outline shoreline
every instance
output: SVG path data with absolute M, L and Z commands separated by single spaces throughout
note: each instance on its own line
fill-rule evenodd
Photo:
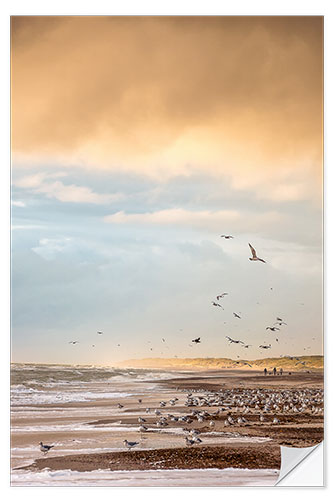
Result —
M 294 447 L 309 447 L 323 441 L 323 412 L 313 413 L 309 407 L 299 412 L 301 399 L 315 397 L 315 407 L 323 406 L 322 400 L 323 374 L 298 372 L 279 376 L 267 376 L 252 371 L 228 370 L 206 371 L 200 372 L 194 371 L 158 380 L 136 380 L 123 382 L 118 386 L 124 391 L 130 390 L 131 396 L 124 399 L 118 398 L 57 403 L 46 403 L 28 406 L 30 414 L 23 418 L 25 425 L 34 427 L 33 431 L 14 432 L 11 445 L 17 450 L 12 469 L 13 477 L 26 473 L 31 478 L 40 474 L 60 474 L 65 470 L 80 474 L 103 470 L 106 474 L 112 472 L 135 471 L 147 474 L 151 471 L 172 471 L 224 469 L 279 470 L 281 464 L 280 445 Z M 281 403 L 264 411 L 264 421 L 258 420 L 267 397 L 274 403 L 281 396 L 290 402 L 296 393 L 297 412 L 284 411 Z M 247 405 L 259 392 L 261 400 L 260 408 L 255 409 L 253 401 L 244 421 L 238 422 L 238 417 L 244 413 L 240 404 L 242 397 Z M 38 445 L 40 440 L 57 446 L 46 456 L 41 457 Z M 184 439 L 193 430 L 203 439 L 188 448 Z M 124 438 L 141 443 L 131 451 L 124 450 Z M 166 429 L 158 427 L 157 409 L 168 421 Z M 143 433 L 139 431 L 138 416 L 144 416 L 148 429 Z M 22 424 L 19 412 L 18 417 L 12 416 L 18 430 Z M 196 419 L 198 412 L 207 412 L 208 417 L 201 420 Z M 191 391 L 197 404 L 187 405 Z M 186 416 L 187 420 L 172 420 L 173 415 L 180 417 Z M 225 420 L 230 417 L 233 421 L 231 426 L 225 425 Z M 278 417 L 278 423 L 273 425 L 273 416 Z M 120 400 L 125 406 L 117 407 Z M 54 413 L 48 417 L 48 410 Z M 162 408 L 161 399 L 166 403 Z M 176 405 L 174 397 L 178 396 Z

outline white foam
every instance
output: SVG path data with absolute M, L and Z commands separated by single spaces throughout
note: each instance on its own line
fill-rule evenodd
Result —
M 89 472 L 80 472 L 68 470 L 52 471 L 45 469 L 39 472 L 23 471 L 12 471 L 11 486 L 187 486 L 191 487 L 198 486 L 273 486 L 277 480 L 279 471 L 271 469 L 256 469 L 252 470 L 246 469 L 237 469 L 230 468 L 226 469 L 159 470 L 139 471 L 115 471 L 97 470 Z

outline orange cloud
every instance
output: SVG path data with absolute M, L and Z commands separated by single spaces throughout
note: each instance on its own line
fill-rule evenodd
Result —
M 39 158 L 57 158 L 59 162 L 92 165 L 102 168 L 132 169 L 150 175 L 172 175 L 198 169 L 230 175 L 237 185 L 258 185 L 265 179 L 275 181 L 297 169 L 301 175 L 305 168 L 311 177 L 320 177 L 322 166 L 322 151 L 323 17 L 94 17 L 16 17 L 12 19 L 12 141 L 14 157 L 32 161 Z

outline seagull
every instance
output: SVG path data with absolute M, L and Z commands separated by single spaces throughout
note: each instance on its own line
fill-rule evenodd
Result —
M 278 324 L 279 326 L 286 325 L 288 324 L 282 321 L 278 321 L 273 324 Z
M 247 366 L 252 367 L 252 365 L 251 364 L 247 362 L 243 362 L 243 365 L 249 365 Z
M 101 331 L 97 331 L 97 334 L 102 335 L 104 333 Z
M 222 307 L 221 305 L 216 302 L 212 301 L 212 304 L 213 306 Z
M 232 239 L 235 238 L 231 235 L 221 235 L 220 237 L 227 239 Z
M 266 327 L 266 330 L 270 330 L 274 332 L 274 331 L 279 330 L 280 330 L 280 328 L 274 327 Z
M 165 340 L 166 339 L 162 338 L 162 341 L 165 342 Z
M 239 344 L 237 343 L 241 344 L 244 344 L 244 342 L 240 340 L 235 340 L 231 338 L 228 336 L 226 336 L 226 337 L 230 343 L 234 343 Z
M 43 453 L 47 453 L 50 449 L 54 447 L 54 445 L 49 445 L 43 444 L 41 441 L 40 443 L 40 449 Z
M 276 317 L 276 320 L 280 322 L 284 321 L 281 319 L 283 318 L 278 317 Z
M 74 345 L 80 342 L 76 341 L 70 341 L 69 344 L 73 344 Z
M 264 263 L 265 263 L 267 262 L 262 259 L 257 257 L 256 251 L 249 242 L 249 246 L 251 250 L 252 255 L 253 256 L 249 258 L 249 260 L 254 261 L 260 261 Z
M 225 292 L 221 294 L 216 297 L 217 301 L 218 300 L 221 298 L 225 298 L 223 297 L 229 294 L 226 292 Z
M 234 312 L 233 314 L 234 316 L 235 317 L 239 319 L 241 319 L 241 318 L 238 314 Z
M 139 444 L 139 442 L 130 442 L 126 439 L 122 442 L 124 442 L 125 446 L 127 446 L 128 450 L 129 450 Z
M 246 348 L 248 348 L 252 346 L 253 345 L 245 345 L 244 343 L 243 347 Z
M 197 343 L 201 343 L 200 337 L 193 339 L 192 342 Z
M 271 348 L 271 344 L 267 345 L 260 345 L 259 348 L 267 349 Z

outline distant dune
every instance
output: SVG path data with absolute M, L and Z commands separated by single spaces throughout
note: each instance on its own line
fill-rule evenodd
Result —
M 268 358 L 253 360 L 234 360 L 227 358 L 154 358 L 132 359 L 117 363 L 117 367 L 136 368 L 174 369 L 205 370 L 234 369 L 262 370 L 266 367 L 269 371 L 274 368 L 288 370 L 298 371 L 310 369 L 311 370 L 323 370 L 323 356 L 297 356 L 292 359 L 288 357 L 276 358 Z M 252 368 L 243 364 L 245 362 L 251 364 Z M 306 362 L 304 365 L 299 362 Z

